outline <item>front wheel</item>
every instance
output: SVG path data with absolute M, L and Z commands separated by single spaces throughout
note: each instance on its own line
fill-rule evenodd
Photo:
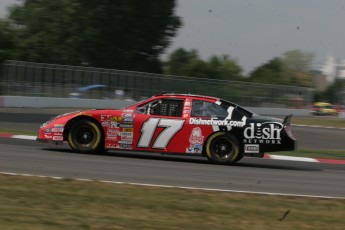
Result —
M 214 163 L 221 164 L 232 164 L 241 159 L 242 157 L 239 150 L 239 145 L 237 139 L 232 135 L 228 133 L 224 132 L 219 132 L 214 134 L 210 137 L 206 143 L 206 153 L 209 160 Z
M 96 153 L 101 151 L 103 147 L 103 137 L 101 130 L 98 125 L 94 122 L 89 120 L 83 119 L 81 120 L 77 120 L 72 126 L 69 133 L 68 134 L 68 142 L 71 148 L 76 151 L 83 153 Z

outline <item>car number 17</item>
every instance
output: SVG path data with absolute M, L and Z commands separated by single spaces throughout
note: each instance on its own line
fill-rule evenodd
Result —
M 181 130 L 185 121 L 185 120 L 170 119 L 156 118 L 150 118 L 149 120 L 145 121 L 141 129 L 141 134 L 140 139 L 138 143 L 138 147 L 141 148 L 149 148 L 151 142 L 153 138 L 155 131 L 158 127 L 164 128 L 164 129 L 156 138 L 153 143 L 152 148 L 161 149 L 165 149 L 168 144 L 173 137 Z

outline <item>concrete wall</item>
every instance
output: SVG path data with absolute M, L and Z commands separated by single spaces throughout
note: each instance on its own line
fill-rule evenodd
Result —
M 9 96 L 0 96 L 0 108 L 59 108 L 93 108 L 97 109 L 104 108 L 121 108 L 130 105 L 134 103 L 133 101 L 119 100 L 110 100 L 88 99 L 82 99 L 60 98 L 35 97 Z M 290 114 L 294 114 L 294 116 L 309 116 L 310 114 L 307 109 L 299 109 L 277 108 L 250 107 L 249 107 L 247 108 L 249 110 L 258 114 L 262 115 L 266 115 L 285 116 Z
M 22 108 L 26 107 L 31 108 L 93 108 L 97 109 L 102 108 L 120 108 L 128 105 L 133 104 L 133 102 L 122 100 L 111 100 L 89 99 L 82 99 L 60 98 L 38 97 L 7 96 L 0 96 L 0 107 Z

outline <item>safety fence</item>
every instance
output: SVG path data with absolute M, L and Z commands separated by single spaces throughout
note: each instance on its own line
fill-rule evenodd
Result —
M 194 94 L 205 95 L 220 97 L 233 102 L 246 106 L 285 107 L 302 108 L 311 104 L 313 93 L 313 89 L 309 88 L 253 83 L 237 81 L 231 81 L 210 79 L 157 74 L 110 69 L 38 63 L 8 60 L 2 63 L 0 75 L 0 94 L 11 96 L 30 96 L 49 97 L 72 98 L 94 98 L 101 99 L 110 98 L 138 100 L 165 92 L 172 93 Z

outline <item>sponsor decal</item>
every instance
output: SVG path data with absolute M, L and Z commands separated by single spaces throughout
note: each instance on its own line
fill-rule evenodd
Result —
M 193 153 L 194 153 L 193 150 L 193 148 L 191 147 L 187 147 L 186 149 L 186 153 L 190 153 L 188 154 Z
M 200 127 L 196 127 L 192 130 L 189 140 L 191 144 L 202 144 L 204 140 L 204 136 L 202 136 L 202 131 Z
M 130 113 L 123 113 L 121 116 L 124 118 L 134 118 L 134 114 Z
M 63 141 L 63 137 L 61 136 L 53 136 L 53 138 L 52 139 L 56 141 Z
M 189 117 L 189 114 L 183 114 L 184 119 L 185 118 Z
M 119 127 L 124 128 L 133 128 L 133 124 L 120 124 Z
M 186 153 L 193 154 L 201 154 L 202 152 L 202 145 L 200 144 L 191 144 L 190 146 L 186 148 Z
M 52 139 L 52 136 L 50 135 L 44 135 L 44 138 L 48 139 Z
M 121 136 L 121 140 L 126 141 L 131 141 L 132 142 L 133 141 L 133 137 L 123 136 Z
M 236 121 L 225 119 L 227 120 L 210 119 L 194 118 L 190 118 L 189 120 L 190 124 L 199 125 L 204 125 L 219 126 L 223 126 L 240 127 L 244 127 L 246 123 L 245 120 L 245 119 L 241 121 Z
M 133 132 L 121 132 L 118 134 L 122 137 L 126 136 L 127 137 L 133 137 Z
M 110 121 L 102 121 L 101 124 L 101 126 L 106 127 L 110 127 Z
M 244 147 L 244 152 L 247 153 L 259 153 L 259 145 L 257 144 L 245 144 Z
M 132 141 L 130 140 L 121 140 L 117 142 L 120 144 L 126 144 L 131 145 L 132 143 Z
M 120 128 L 115 128 L 113 129 L 108 129 L 108 132 L 118 132 L 116 133 L 120 132 Z
M 202 135 L 202 131 L 200 127 L 197 127 L 193 128 L 189 139 L 190 145 L 190 146 L 186 148 L 186 153 L 193 154 L 201 154 L 202 152 L 202 145 L 204 140 L 204 136 Z
M 121 149 L 132 149 L 132 146 L 128 144 L 120 144 L 119 147 Z
M 110 121 L 112 116 L 110 115 L 101 115 L 101 121 Z
M 52 128 L 52 132 L 60 133 L 64 131 L 64 128 Z
M 119 148 L 119 145 L 117 144 L 111 144 L 109 143 L 105 145 L 105 148 L 112 149 L 110 148 L 117 149 Z
M 52 130 L 53 129 L 48 128 L 44 130 L 44 133 L 47 134 L 51 134 Z
M 55 136 L 63 136 L 63 133 L 59 132 L 53 133 Z
M 190 101 L 186 101 L 184 104 L 185 107 L 190 107 L 191 106 L 191 102 Z
M 123 110 L 123 112 L 128 113 L 133 113 L 135 111 L 133 110 L 125 109 L 127 110 Z
M 123 121 L 125 123 L 133 123 L 133 118 L 124 118 Z
M 185 109 L 184 108 L 183 113 L 188 114 L 192 111 L 189 109 Z
M 112 117 L 111 120 L 113 121 L 122 122 L 123 118 L 121 117 Z
M 120 132 L 119 135 L 121 136 L 121 140 L 128 141 L 133 141 L 133 132 Z
M 107 136 L 110 137 L 117 137 L 118 133 L 118 131 L 116 130 L 109 129 L 107 132 Z
M 109 128 L 110 127 L 111 128 L 115 128 L 119 127 L 119 123 L 115 121 L 111 121 L 110 124 Z
M 64 124 L 54 124 L 54 127 L 57 128 L 63 128 L 64 126 Z
M 121 131 L 126 132 L 133 132 L 133 128 L 123 128 L 123 130 Z
M 266 122 L 262 123 L 250 123 L 249 126 L 244 129 L 244 143 L 253 144 L 281 144 L 281 131 L 283 128 L 283 124 L 282 124 L 278 122 Z

